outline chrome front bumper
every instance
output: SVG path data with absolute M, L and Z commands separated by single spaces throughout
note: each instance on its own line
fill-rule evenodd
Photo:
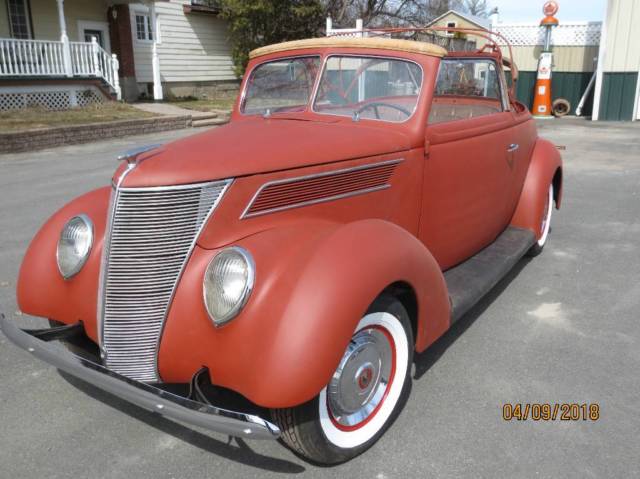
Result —
M 100 365 L 47 342 L 47 330 L 22 330 L 0 313 L 0 328 L 11 341 L 40 359 L 63 371 L 131 403 L 169 418 L 203 428 L 237 437 L 256 439 L 277 439 L 280 434 L 279 427 L 255 415 L 232 411 L 177 395 L 154 386 L 127 378 Z

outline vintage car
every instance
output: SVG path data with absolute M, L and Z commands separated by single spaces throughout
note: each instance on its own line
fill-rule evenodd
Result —
M 35 236 L 24 258 L 17 286 L 18 304 L 25 314 L 50 319 L 51 328 L 27 331 L 6 317 L 0 324 L 7 337 L 39 358 L 102 389 L 169 418 L 243 438 L 280 438 L 295 452 L 316 463 L 333 464 L 345 461 L 368 449 L 393 422 L 409 393 L 414 353 L 424 351 L 475 304 L 525 255 L 539 255 L 548 239 L 552 209 L 561 205 L 562 165 L 556 146 L 538 137 L 535 123 L 526 107 L 516 101 L 504 71 L 515 69 L 497 48 L 450 53 L 435 44 L 389 38 L 328 38 L 284 42 L 253 51 L 230 124 L 160 146 L 147 147 L 122 155 L 111 185 L 82 195 L 55 213 Z M 68 350 L 50 343 L 63 339 Z

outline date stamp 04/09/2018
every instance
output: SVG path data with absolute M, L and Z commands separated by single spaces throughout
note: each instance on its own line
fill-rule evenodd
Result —
M 600 406 L 596 403 L 584 403 L 580 404 L 576 403 L 505 403 L 502 408 L 502 416 L 505 421 L 525 421 L 529 420 L 538 421 L 596 421 L 600 419 Z

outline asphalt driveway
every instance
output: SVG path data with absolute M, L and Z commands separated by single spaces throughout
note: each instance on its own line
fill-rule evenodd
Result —
M 541 124 L 541 134 L 566 147 L 564 209 L 554 214 L 550 241 L 541 257 L 523 262 L 476 308 L 418 359 L 411 399 L 392 428 L 372 450 L 347 464 L 333 468 L 320 468 L 304 462 L 276 442 L 244 442 L 167 421 L 63 375 L 14 346 L 0 333 L 0 477 L 203 478 L 248 477 L 365 477 L 370 478 L 475 477 L 639 477 L 640 469 L 640 124 L 607 124 L 558 120 Z M 46 218 L 71 198 L 109 182 L 117 153 L 134 146 L 194 134 L 192 129 L 0 157 L 0 311 L 36 327 L 44 321 L 18 315 L 14 288 L 20 261 L 29 241 Z M 598 421 L 504 421 L 501 414 L 503 403 L 596 403 L 601 407 Z

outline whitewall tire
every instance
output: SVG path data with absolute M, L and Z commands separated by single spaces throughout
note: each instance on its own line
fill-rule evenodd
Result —
M 553 185 L 550 185 L 546 199 L 545 206 L 540 220 L 539 237 L 529 251 L 528 256 L 536 256 L 540 254 L 547 242 L 550 231 L 551 219 L 553 210 L 554 196 L 554 192 Z
M 384 295 L 376 300 L 358 324 L 350 342 L 331 380 L 312 401 L 297 407 L 273 411 L 274 418 L 281 429 L 283 441 L 297 453 L 314 462 L 322 464 L 334 464 L 346 461 L 365 451 L 379 439 L 398 414 L 410 390 L 410 373 L 413 356 L 413 336 L 408 314 L 402 304 L 391 296 Z

